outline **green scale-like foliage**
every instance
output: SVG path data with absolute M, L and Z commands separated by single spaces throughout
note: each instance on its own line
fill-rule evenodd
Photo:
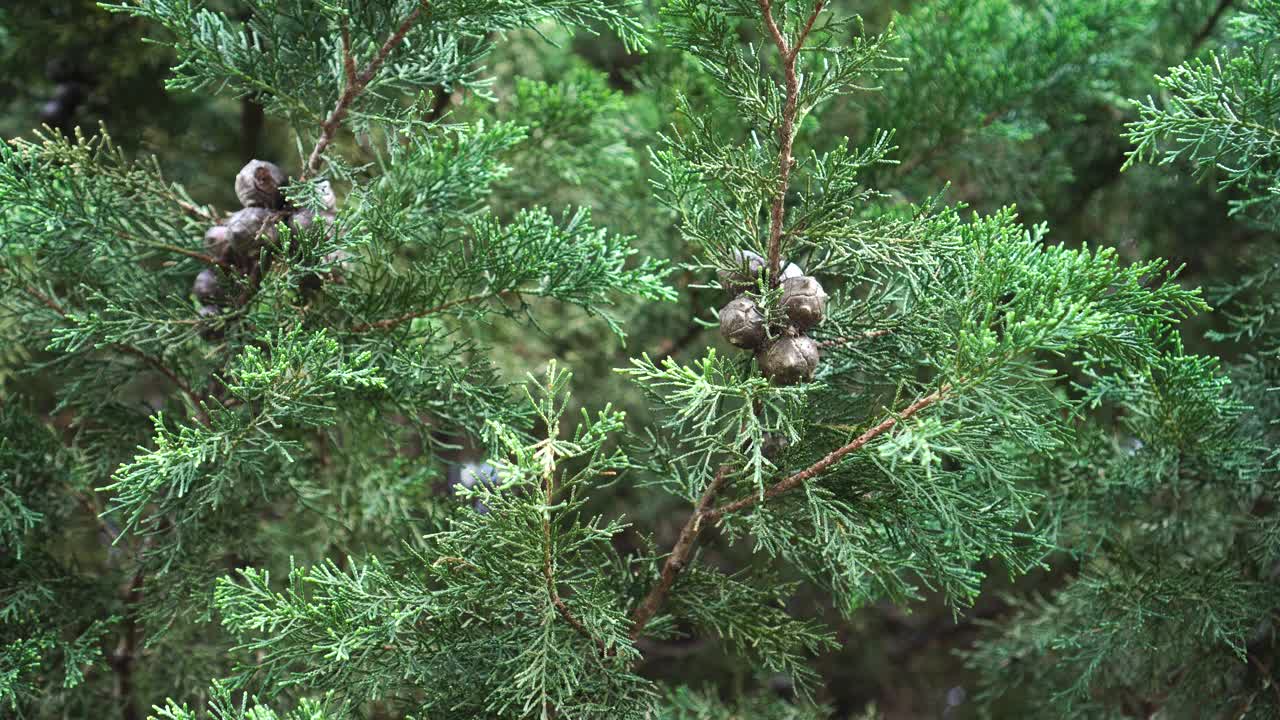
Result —
M 1280 710 L 1270 669 L 1275 653 L 1275 521 L 1273 508 L 1276 474 L 1274 324 L 1266 321 L 1276 313 L 1274 188 L 1280 152 L 1277 113 L 1275 42 L 1280 41 L 1280 4 L 1259 1 L 1232 23 L 1239 54 L 1188 61 L 1160 79 L 1164 97 L 1139 103 L 1140 117 L 1130 125 L 1131 163 L 1150 158 L 1215 180 L 1229 196 L 1231 211 L 1272 232 L 1271 238 L 1240 250 L 1255 270 L 1213 293 L 1230 325 L 1212 338 L 1239 344 L 1245 354 L 1225 371 L 1215 360 L 1188 355 L 1172 341 L 1156 363 L 1109 377 L 1085 375 L 1079 415 L 1100 409 L 1115 421 L 1104 427 L 1085 429 L 1040 472 L 1046 515 L 1055 524 L 1058 546 L 1074 556 L 1077 567 L 1065 586 L 1046 598 L 1019 602 L 1015 616 L 990 632 L 967 659 L 984 674 L 991 700 L 1025 692 L 1053 700 L 1026 714 L 1039 717 L 1112 717 L 1143 707 L 1167 717 L 1272 717 Z
M 1130 261 L 1106 244 L 1057 241 L 1006 204 L 1023 196 L 1040 212 L 1075 169 L 1053 134 L 1135 84 L 1135 69 L 1181 54 L 1130 42 L 1146 26 L 1175 37 L 1166 2 L 922 2 L 873 31 L 838 1 L 673 0 L 647 5 L 576 0 L 252 0 L 236 3 L 142 0 L 103 5 L 113 16 L 148 22 L 175 60 L 171 91 L 255 101 L 292 133 L 290 206 L 322 211 L 325 180 L 341 197 L 332 228 L 299 229 L 278 215 L 263 246 L 239 265 L 208 256 L 200 237 L 228 214 L 99 133 L 40 133 L 0 149 L 0 333 L 20 344 L 0 411 L 0 703 L 16 717 L 76 716 L 107 705 L 168 720 L 275 718 L 829 718 L 818 660 L 858 642 L 849 629 L 874 608 L 937 600 L 958 618 L 995 586 L 1032 572 L 1055 578 L 1043 595 L 1021 599 L 966 657 L 991 712 L 1012 703 L 1021 717 L 1267 714 L 1278 527 L 1268 508 L 1275 489 L 1275 272 L 1263 270 L 1217 292 L 1235 325 L 1213 338 L 1251 345 L 1231 368 L 1183 349 L 1179 323 L 1209 307 L 1165 260 Z M 1242 48 L 1233 60 L 1190 61 L 1161 81 L 1170 99 L 1137 104 L 1133 156 L 1183 163 L 1220 180 L 1239 216 L 1273 227 L 1276 4 L 1262 1 L 1233 25 Z M 809 331 L 822 353 L 813 381 L 784 386 L 765 377 L 757 360 L 701 333 L 744 249 L 778 261 L 743 291 L 770 320 L 770 343 L 785 331 L 778 272 L 793 261 L 830 292 L 826 321 Z M 627 51 L 657 43 L 653 74 L 609 79 L 641 90 L 624 96 L 573 61 L 554 60 L 565 76 L 523 77 L 520 65 L 577 28 L 609 33 Z M 661 649 L 702 643 L 726 658 L 733 671 L 675 680 L 656 667 Z M 630 332 L 672 320 L 690 324 L 681 348 L 614 350 Z M 955 203 L 933 176 L 987 154 L 996 160 L 961 179 L 979 211 Z M 189 295 L 192 277 L 209 267 L 227 290 L 214 314 Z M 445 466 L 486 459 L 493 481 L 450 487 Z M 617 371 L 582 392 L 556 354 Z M 767 690 L 782 677 L 795 698 Z
M 504 158 L 529 139 L 532 128 L 507 121 L 436 125 L 423 121 L 429 99 L 415 96 L 424 85 L 484 91 L 476 69 L 490 34 L 549 21 L 569 25 L 600 20 L 635 43 L 635 23 L 612 7 L 593 3 L 500 3 L 436 4 L 424 12 L 350 108 L 347 120 L 382 146 L 359 168 L 335 160 L 324 171 L 344 192 L 335 232 L 294 231 L 283 224 L 261 254 L 261 277 L 215 266 L 230 301 L 215 318 L 201 316 L 187 293 L 196 271 L 213 264 L 199 238 L 224 214 L 193 199 L 149 161 L 132 160 L 105 133 L 67 138 L 49 134 L 7 145 L 0 156 L 0 281 L 8 328 L 17 327 L 41 379 L 53 385 L 69 449 L 44 463 L 48 482 L 29 480 L 43 427 L 5 434 L 7 452 L 26 465 L 5 473 L 5 540 L 38 534 L 11 559 L 22 578 L 6 583 L 4 705 L 18 714 L 50 712 L 54 687 L 87 685 L 66 706 L 104 701 L 123 662 L 136 670 L 192 643 L 211 648 L 212 581 L 230 565 L 277 565 L 290 556 L 417 541 L 447 510 L 436 490 L 448 448 L 479 441 L 497 424 L 512 438 L 525 437 L 537 416 L 511 401 L 511 387 L 498 378 L 486 347 L 465 335 L 466 322 L 531 324 L 535 302 L 579 305 L 621 334 L 608 309 L 624 294 L 659 302 L 669 297 L 662 262 L 635 259 L 628 238 L 594 227 L 587 209 L 527 207 L 501 218 L 486 207 L 495 183 L 511 172 Z M 192 4 L 164 2 L 113 7 L 163 24 L 179 61 L 173 89 L 251 94 L 300 130 L 299 143 L 310 147 L 347 81 L 343 66 L 330 64 L 342 28 L 362 68 L 417 3 L 352 3 L 349 7 L 267 3 L 254 6 L 248 35 L 231 15 Z M 174 673 L 167 685 L 143 682 L 139 696 L 178 691 L 197 699 L 202 684 L 231 668 L 225 650 L 168 662 Z M 288 193 L 298 207 L 318 207 L 318 185 L 294 182 Z M 73 558 L 101 545 L 110 562 L 99 570 L 79 570 Z M 52 528 L 86 521 L 97 527 L 70 534 L 65 548 Z M 139 389 L 158 386 L 161 399 L 137 403 Z M 59 485 L 57 514 L 39 504 Z M 582 672 L 556 678 L 558 693 Z M 317 293 L 316 278 L 342 277 Z M 339 268 L 333 257 L 337 249 L 351 255 Z

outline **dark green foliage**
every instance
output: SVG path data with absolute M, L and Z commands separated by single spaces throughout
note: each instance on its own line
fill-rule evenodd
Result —
M 86 57 L 132 51 L 141 35 L 157 39 L 135 64 L 103 65 L 90 101 L 69 121 L 0 147 L 0 715 L 24 718 L 118 716 L 130 719 L 540 718 L 795 719 L 885 717 L 1273 717 L 1276 713 L 1280 433 L 1278 212 L 1280 2 L 1144 1 L 470 0 L 141 0 L 106 3 L 59 22 L 53 10 L 0 10 L 0 49 L 16 74 L 36 72 L 34 28 L 117 28 Z M 235 173 L 251 156 L 278 163 L 288 177 L 282 204 L 230 254 L 205 246 L 205 233 L 231 216 Z M 717 339 L 718 310 L 735 297 L 759 307 L 765 336 L 750 351 L 811 337 L 819 354 L 812 382 L 771 381 L 764 357 Z M 821 320 L 786 312 L 784 276 L 809 275 L 829 294 Z M 451 486 L 449 468 L 487 461 L 494 480 Z M 119 103 L 170 65 L 165 96 Z M 216 279 L 220 294 L 195 297 L 195 278 Z M 0 128 L 33 126 L 12 104 Z M 178 128 L 220 127 L 177 142 Z
M 1083 433 L 1041 473 L 1046 512 L 1058 526 L 1058 546 L 1074 556 L 1077 568 L 1064 586 L 1049 598 L 1027 601 L 968 656 L 971 665 L 985 673 L 992 695 L 1016 689 L 1054 698 L 1038 712 L 1042 717 L 1098 717 L 1155 707 L 1169 717 L 1273 717 L 1280 709 L 1269 669 L 1276 655 L 1274 615 L 1280 601 L 1275 591 L 1274 498 L 1277 474 L 1274 339 L 1265 318 L 1275 311 L 1275 279 L 1272 242 L 1261 242 L 1240 255 L 1262 261 L 1248 276 L 1216 292 L 1231 328 L 1212 337 L 1241 344 L 1247 352 L 1226 374 L 1215 360 L 1187 355 L 1177 341 L 1170 341 L 1159 358 L 1137 372 L 1084 374 L 1079 415 L 1102 409 L 1115 420 L 1104 430 Z M 1274 231 L 1276 218 L 1268 198 L 1280 150 L 1270 139 L 1278 130 L 1272 79 L 1278 68 L 1271 47 L 1279 39 L 1276 4 L 1262 1 L 1235 23 L 1237 38 L 1248 38 L 1239 57 L 1188 61 L 1161 80 L 1166 100 L 1144 102 L 1130 131 L 1134 161 L 1157 157 L 1162 164 L 1189 166 L 1200 177 L 1213 176 L 1231 197 L 1232 211 Z

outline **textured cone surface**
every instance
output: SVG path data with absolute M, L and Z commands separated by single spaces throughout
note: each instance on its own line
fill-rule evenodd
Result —
M 232 248 L 232 234 L 229 228 L 224 225 L 219 225 L 209 229 L 204 236 L 204 246 L 206 250 L 210 255 L 219 259 L 225 259 Z
M 200 272 L 194 280 L 192 290 L 194 295 L 201 301 L 206 302 L 217 299 L 221 296 L 221 289 L 219 279 L 216 272 L 212 269 L 205 269 Z
M 233 248 L 239 253 L 250 253 L 258 247 L 260 237 L 267 228 L 268 221 L 272 214 L 269 210 L 254 207 L 244 209 L 233 214 L 226 223 Z
M 767 270 L 767 259 L 750 250 L 738 250 L 733 253 L 736 269 L 719 271 L 718 276 L 722 287 L 735 294 L 755 288 L 758 281 Z M 781 261 L 783 266 L 779 274 L 779 282 L 804 276 L 804 269 L 794 263 L 788 263 L 785 259 Z
M 783 337 L 774 342 L 758 359 L 762 373 L 777 385 L 790 385 L 810 380 L 815 372 L 819 359 L 818 346 L 812 339 L 804 336 Z
M 291 228 L 296 232 L 306 232 L 316 225 L 317 221 L 328 227 L 330 237 L 332 236 L 337 214 L 328 211 L 319 213 L 306 209 L 302 209 L 290 216 L 289 223 Z
M 753 349 L 762 345 L 766 337 L 766 325 L 764 316 L 755 302 L 748 297 L 739 297 L 722 308 L 719 313 L 721 333 L 728 342 L 740 348 Z
M 806 276 L 790 278 L 783 282 L 783 294 L 781 300 L 781 307 L 788 318 L 797 328 L 804 330 L 819 324 L 825 317 L 827 296 L 820 284 L 815 278 Z
M 237 196 L 244 207 L 248 208 L 253 207 L 277 209 L 283 206 L 283 197 L 279 189 L 285 184 L 286 177 L 279 167 L 269 162 L 258 160 L 252 160 L 240 170 L 235 181 L 235 188 Z

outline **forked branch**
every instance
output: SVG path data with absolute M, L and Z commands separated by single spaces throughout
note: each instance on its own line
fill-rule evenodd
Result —
M 775 497 L 824 472 L 847 455 L 856 451 L 903 420 L 931 405 L 941 398 L 945 388 L 916 402 L 901 412 L 888 418 L 850 443 L 834 451 L 807 469 L 785 478 L 766 490 L 763 496 L 754 495 L 716 507 L 716 500 L 732 473 L 732 468 L 722 465 L 684 525 L 672 550 L 665 561 L 658 580 L 632 613 L 632 640 L 639 638 L 648 622 L 658 613 L 680 573 L 687 565 L 697 538 L 703 527 L 716 522 L 725 515 L 751 507 L 760 500 Z M 793 148 L 799 111 L 800 84 L 797 66 L 800 53 L 826 6 L 826 0 L 815 0 L 811 11 L 792 41 L 788 39 L 773 12 L 773 0 L 758 0 L 764 26 L 782 60 L 785 99 L 778 129 L 778 183 L 772 199 L 767 261 L 770 281 L 776 285 L 780 278 L 782 243 L 785 232 L 785 203 L 794 162 Z
M 341 30 L 344 72 L 347 79 L 346 86 L 334 108 L 321 126 L 321 134 L 302 172 L 302 180 L 319 170 L 324 152 L 334 139 L 355 100 L 360 96 L 381 68 L 390 54 L 402 43 L 416 22 L 428 6 L 428 0 L 422 0 L 418 7 L 410 14 L 383 44 L 374 56 L 358 73 L 354 73 L 355 62 L 352 53 L 348 28 L 344 22 Z
M 713 503 L 729 477 L 729 468 L 721 467 L 682 529 L 677 541 L 665 562 L 658 581 L 632 613 L 632 640 L 639 638 L 645 626 L 660 610 L 677 578 L 689 561 L 696 540 L 703 527 L 716 523 L 726 515 L 742 511 L 796 488 L 830 469 L 848 455 L 857 451 L 902 422 L 940 401 L 951 389 L 951 385 L 945 385 L 938 390 L 917 400 L 900 412 L 891 415 L 847 444 L 833 451 L 812 465 L 781 480 L 765 490 L 763 494 L 753 494 L 717 507 Z

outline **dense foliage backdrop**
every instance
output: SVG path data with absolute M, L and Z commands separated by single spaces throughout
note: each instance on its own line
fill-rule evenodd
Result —
M 53 0 L 0 7 L 0 325 L 0 717 L 239 717 L 261 699 L 260 717 L 864 717 L 1279 717 L 1277 427 L 1280 411 L 1280 3 L 1270 0 L 846 0 L 735 1 L 410 0 L 154 0 L 113 3 Z M 736 250 L 768 251 L 774 239 L 832 293 L 815 391 L 770 386 L 716 331 Z M 282 225 L 276 253 L 211 262 L 201 237 L 239 205 L 234 178 L 255 157 L 279 163 L 291 178 L 289 212 L 325 212 L 323 177 L 337 192 L 335 231 Z M 643 607 L 711 483 L 746 502 L 884 419 L 896 419 L 801 500 L 707 516 L 693 559 L 655 615 Z M 790 226 L 770 237 L 779 126 L 787 116 L 786 45 L 804 47 L 792 184 L 780 195 Z M 229 299 L 209 317 L 189 285 L 206 264 L 223 273 Z M 456 490 L 457 468 L 487 459 L 508 484 Z M 331 109 L 367 68 L 371 85 L 330 130 Z M 379 68 L 382 46 L 413 13 L 421 20 Z M 765 436 L 790 438 L 782 459 L 761 452 Z

